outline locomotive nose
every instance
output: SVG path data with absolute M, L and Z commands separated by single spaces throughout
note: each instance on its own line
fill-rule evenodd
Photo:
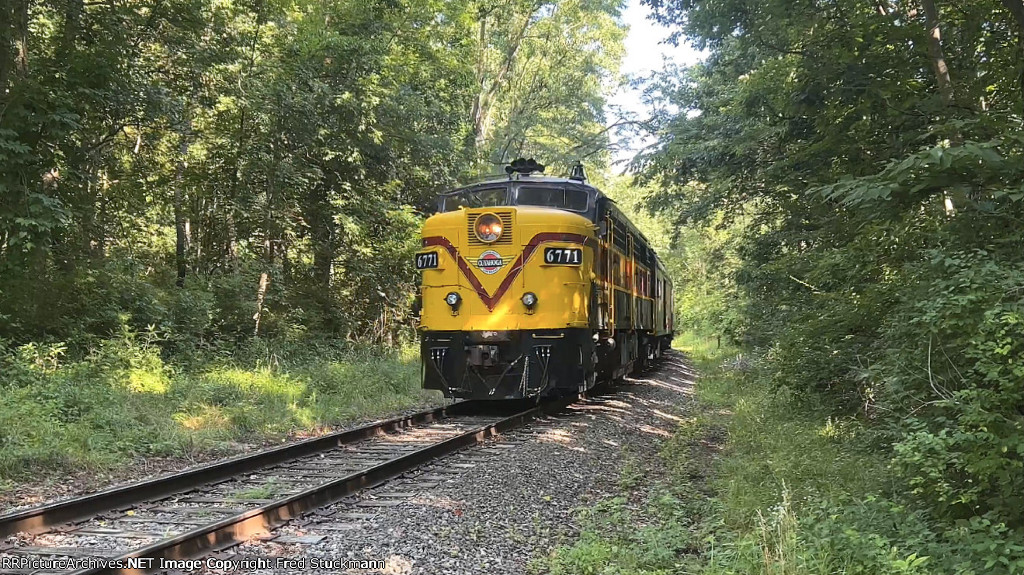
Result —
M 483 328 L 499 327 L 490 325 L 488 318 L 497 313 L 506 294 L 520 283 L 519 268 L 515 265 L 521 248 L 518 235 L 516 207 L 485 207 L 462 210 L 464 220 L 460 228 L 460 254 L 465 260 L 465 271 L 460 278 L 460 287 L 465 293 L 468 305 L 466 307 L 467 321 L 474 317 L 476 322 L 484 322 Z
M 671 285 L 662 266 L 640 233 L 601 192 L 586 183 L 580 169 L 567 179 L 531 177 L 539 168 L 524 160 L 509 167 L 510 178 L 468 185 L 440 196 L 437 211 L 423 226 L 423 251 L 416 255 L 416 268 L 423 271 L 422 293 L 421 350 L 424 388 L 442 390 L 447 397 L 506 399 L 561 395 L 589 389 L 599 376 L 616 378 L 641 365 L 671 338 Z

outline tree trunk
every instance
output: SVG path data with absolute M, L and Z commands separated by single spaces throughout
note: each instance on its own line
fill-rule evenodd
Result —
M 271 215 L 271 207 L 273 199 L 273 194 L 272 190 L 268 190 L 267 199 L 267 210 L 265 214 L 264 223 L 263 259 L 264 269 L 260 275 L 256 297 L 256 311 L 253 317 L 254 321 L 254 336 L 258 337 L 260 334 L 260 328 L 262 317 L 262 311 L 265 303 L 267 291 L 270 283 L 274 257 L 271 224 L 272 220 Z
M 13 21 L 14 27 L 15 61 L 17 71 L 22 76 L 27 75 L 28 67 L 28 47 L 29 25 L 29 6 L 30 0 L 20 0 L 15 4 Z
M 13 66 L 12 48 L 13 42 L 13 11 L 11 6 L 5 4 L 0 7 L 0 93 L 5 92 Z
M 259 337 L 260 324 L 262 317 L 262 309 L 265 299 L 266 294 L 270 281 L 270 276 L 268 271 L 264 271 L 260 275 L 258 286 L 256 302 L 256 312 L 253 317 L 255 321 L 254 336 Z
M 291 238 L 284 233 L 282 233 L 282 237 L 281 244 L 278 251 L 280 256 L 282 268 L 282 285 L 291 285 L 293 277 L 292 263 L 290 250 L 291 242 Z
M 176 166 L 173 203 L 176 237 L 175 259 L 176 265 L 176 287 L 184 287 L 187 273 L 187 262 L 188 240 L 184 210 L 184 172 L 190 145 L 191 129 L 190 121 L 187 111 L 183 129 L 180 135 L 179 156 Z
M 273 232 L 273 213 L 276 200 L 276 172 L 281 161 L 279 150 L 281 145 L 274 145 L 274 153 L 267 184 L 264 210 L 263 233 L 263 264 L 264 268 L 260 276 L 256 297 L 256 311 L 253 317 L 255 321 L 254 330 L 254 336 L 258 337 L 260 333 L 260 327 L 266 295 L 271 279 L 274 259 Z M 280 134 L 280 126 L 276 126 Z
M 109 175 L 105 169 L 100 173 L 100 184 L 99 188 L 100 192 L 97 209 L 93 220 L 92 235 L 95 240 L 95 249 L 92 250 L 91 254 L 93 261 L 101 261 L 105 260 L 106 254 L 106 245 L 107 233 L 106 226 L 108 202 L 110 186 L 110 182 Z
M 224 245 L 225 251 L 225 256 L 229 263 L 232 271 L 237 273 L 238 269 L 238 251 L 237 228 L 234 216 L 234 206 L 233 203 L 225 207 L 225 232 L 226 236 Z
M 304 215 L 309 222 L 313 254 L 313 275 L 316 288 L 315 299 L 321 308 L 322 318 L 327 326 L 333 327 L 334 312 L 332 291 L 335 253 L 337 236 L 337 228 L 334 218 L 334 213 L 329 196 L 330 190 L 336 188 L 338 177 L 334 172 L 325 169 L 327 176 L 322 184 L 312 190 L 304 207 Z
M 190 204 L 189 212 L 194 215 L 186 221 L 187 242 L 191 250 L 189 258 L 193 263 L 193 273 L 196 274 L 207 271 L 208 267 L 204 263 L 203 257 L 205 253 L 205 248 L 209 243 L 210 239 L 204 226 L 205 222 L 209 220 L 207 199 L 203 197 L 196 197 Z
M 15 0 L 11 2 L 0 3 L 0 93 L 4 92 L 14 73 L 25 76 L 28 68 L 29 0 Z
M 1001 0 L 1002 4 L 1009 10 L 1017 25 L 1018 44 L 1019 60 L 1018 65 L 1019 69 L 1018 74 L 1018 78 L 1022 109 L 1024 111 L 1024 0 Z
M 937 9 L 934 0 L 922 0 L 922 7 L 925 14 L 928 36 L 927 43 L 930 56 L 936 77 L 937 85 L 942 101 L 948 106 L 953 103 L 953 88 L 951 79 L 945 59 L 941 40 L 940 23 Z
M 936 78 L 937 86 L 943 104 L 948 108 L 952 106 L 954 98 L 953 87 L 950 74 L 944 56 L 941 39 L 941 32 L 938 11 L 934 0 L 922 0 L 922 6 L 925 16 L 928 35 L 927 44 L 930 57 Z M 961 197 L 955 202 L 953 196 L 947 191 L 943 191 L 943 207 L 947 215 L 953 215 L 956 211 L 956 204 L 961 202 Z M 958 145 L 962 142 L 960 136 L 953 136 L 953 145 Z
M 508 45 L 502 63 L 495 76 L 488 83 L 487 79 L 486 58 L 487 39 L 486 32 L 486 22 L 487 14 L 481 14 L 479 33 L 480 52 L 477 64 L 477 77 L 479 90 L 473 106 L 474 143 L 478 153 L 486 144 L 489 121 L 494 99 L 501 88 L 505 85 L 512 70 L 517 54 L 533 20 L 533 16 L 540 7 L 541 3 L 536 3 L 524 16 L 523 24 L 508 38 Z
M 80 22 L 83 11 L 83 0 L 67 0 L 67 8 L 65 14 L 64 26 L 60 49 L 61 53 L 66 56 L 72 50 L 80 28 Z
M 256 310 L 253 317 L 254 321 L 254 336 L 258 337 L 260 334 L 260 329 L 262 318 L 262 313 L 266 298 L 267 291 L 271 280 L 271 275 L 273 264 L 273 244 L 271 238 L 269 204 L 272 198 L 272 194 L 268 192 L 268 212 L 265 218 L 264 227 L 263 258 L 264 268 L 260 275 L 256 295 Z
M 486 29 L 487 14 L 481 14 L 480 18 L 478 39 L 479 45 L 478 59 L 476 68 L 478 91 L 473 103 L 471 118 L 474 129 L 474 148 L 479 151 L 483 146 L 485 137 L 484 130 L 484 110 L 486 93 L 485 89 L 486 57 L 487 52 Z
M 334 220 L 328 206 L 325 190 L 320 189 L 313 193 L 308 214 L 311 226 L 311 235 L 314 260 L 313 265 L 313 272 L 317 287 L 326 292 L 331 288 L 332 278 L 332 265 L 334 257 Z

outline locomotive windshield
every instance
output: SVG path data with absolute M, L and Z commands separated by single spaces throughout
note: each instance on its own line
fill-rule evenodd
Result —
M 469 208 L 474 208 L 507 205 L 507 188 L 503 186 L 501 187 L 479 189 L 450 195 L 444 198 L 443 203 L 441 207 L 443 212 L 454 211 L 462 207 Z
M 548 207 L 579 212 L 585 212 L 588 208 L 588 195 L 586 191 L 560 188 L 542 187 L 528 187 L 524 186 L 519 188 L 517 198 L 517 205 L 524 205 Z
M 506 186 L 475 189 L 455 193 L 442 197 L 441 211 L 448 212 L 464 208 L 474 208 L 515 205 L 546 207 L 577 212 L 586 212 L 589 207 L 589 195 L 585 190 L 550 186 L 530 186 L 524 185 L 518 187 L 513 201 Z

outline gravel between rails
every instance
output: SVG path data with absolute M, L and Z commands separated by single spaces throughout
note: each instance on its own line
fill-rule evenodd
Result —
M 693 374 L 679 353 L 672 353 L 656 368 L 622 386 L 616 393 L 577 405 L 569 413 L 543 419 L 480 446 L 449 456 L 354 498 L 322 510 L 279 529 L 274 535 L 281 541 L 250 542 L 232 550 L 228 556 L 305 559 L 308 566 L 312 559 L 386 560 L 386 569 L 361 570 L 325 569 L 319 572 L 344 573 L 382 572 L 396 574 L 523 574 L 537 569 L 531 562 L 578 535 L 578 509 L 623 493 L 617 483 L 625 465 L 657 474 L 659 446 L 691 411 Z M 296 572 L 294 568 L 256 571 L 260 573 Z M 646 494 L 636 493 L 629 498 L 642 499 Z

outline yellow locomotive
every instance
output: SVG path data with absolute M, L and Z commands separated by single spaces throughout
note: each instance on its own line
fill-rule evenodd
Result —
M 517 399 L 564 395 L 590 389 L 598 379 L 615 379 L 644 366 L 668 348 L 673 334 L 672 286 L 663 265 L 642 235 L 604 194 L 587 184 L 581 165 L 577 164 L 568 178 L 541 177 L 543 167 L 532 160 L 518 160 L 506 169 L 509 178 L 484 181 L 441 195 L 436 212 L 422 227 L 422 250 L 415 255 L 415 267 L 422 272 L 420 333 L 423 388 L 440 390 L 448 397 L 483 399 Z

